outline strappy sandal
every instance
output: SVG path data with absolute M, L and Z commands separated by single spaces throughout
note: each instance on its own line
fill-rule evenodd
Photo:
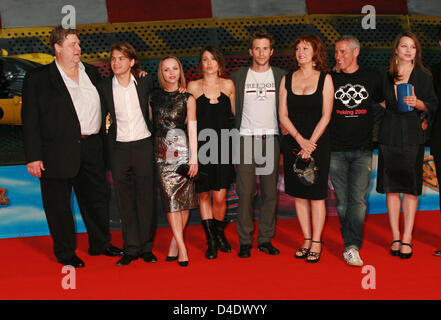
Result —
M 295 258 L 300 259 L 305 259 L 307 257 L 310 250 L 310 248 L 309 248 L 302 247 L 298 249 L 295 254 Z M 308 241 L 312 241 L 312 239 L 310 238 L 306 238 L 303 240 Z
M 306 261 L 308 263 L 315 263 L 319 262 L 322 250 L 322 247 L 321 245 L 320 252 L 316 252 L 310 251 L 309 252 L 307 256 Z M 317 241 L 311 240 L 311 242 L 316 243 L 320 243 L 322 245 L 322 241 Z M 309 259 L 311 257 L 314 259 Z
M 396 250 L 390 249 L 390 251 L 391 255 L 396 256 L 400 256 L 400 249 Z M 395 243 L 400 243 L 401 245 L 401 240 L 394 240 L 393 242 L 392 240 L 391 246 Z M 400 247 L 401 249 L 401 246 Z
M 410 246 L 408 247 L 412 248 L 412 251 L 408 253 L 403 253 L 401 251 L 399 255 L 401 259 L 408 259 L 412 256 L 413 252 L 413 250 L 412 244 L 408 243 L 401 243 L 402 246 Z

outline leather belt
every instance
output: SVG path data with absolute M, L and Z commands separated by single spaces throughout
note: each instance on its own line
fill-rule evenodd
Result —
M 85 140 L 90 138 L 91 137 L 95 136 L 95 134 L 91 135 L 81 135 L 81 139 Z

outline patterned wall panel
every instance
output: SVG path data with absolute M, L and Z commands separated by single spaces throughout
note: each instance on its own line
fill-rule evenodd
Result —
M 368 63 L 371 58 L 373 63 L 388 62 L 387 54 L 373 54 L 378 50 L 389 51 L 396 35 L 403 30 L 411 30 L 416 32 L 423 45 L 425 62 L 438 60 L 437 28 L 441 21 L 441 17 L 392 15 L 377 15 L 376 20 L 376 28 L 365 30 L 361 25 L 364 15 L 293 15 L 282 16 L 243 18 L 179 20 L 149 22 L 79 25 L 84 60 L 90 62 L 108 61 L 110 45 L 116 41 L 126 41 L 132 43 L 139 53 L 141 60 L 149 59 L 155 61 L 168 54 L 173 54 L 195 63 L 202 47 L 209 44 L 219 46 L 226 56 L 241 55 L 247 59 L 248 47 L 247 41 L 251 33 L 257 29 L 264 28 L 273 33 L 276 38 L 276 54 L 288 54 L 292 52 L 290 47 L 298 35 L 306 33 L 316 33 L 321 37 L 331 57 L 334 43 L 343 34 L 355 34 L 361 41 L 363 51 L 370 50 L 370 54 L 362 57 Z M 51 27 L 40 27 L 36 28 L 12 28 L 0 30 L 0 46 L 9 51 L 10 55 L 33 52 L 50 53 L 48 44 Z M 190 70 L 195 66 L 189 63 Z

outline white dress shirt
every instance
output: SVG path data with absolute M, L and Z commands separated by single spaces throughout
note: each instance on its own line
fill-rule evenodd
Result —
M 113 95 L 117 128 L 116 140 L 120 142 L 128 142 L 140 140 L 151 136 L 142 113 L 136 88 L 136 79 L 131 75 L 130 81 L 128 87 L 123 87 L 119 82 L 115 75 L 112 80 Z
M 71 98 L 78 118 L 80 123 L 81 131 L 81 135 L 89 135 L 96 134 L 100 131 L 101 125 L 101 113 L 100 98 L 97 90 L 86 73 L 84 64 L 80 61 L 78 70 L 79 74 L 79 83 L 68 77 L 59 65 L 57 61 L 55 60 L 56 65 L 69 92 Z

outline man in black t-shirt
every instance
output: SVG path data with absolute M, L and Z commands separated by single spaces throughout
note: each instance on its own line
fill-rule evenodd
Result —
M 362 266 L 363 262 L 358 254 L 362 244 L 362 231 L 366 210 L 366 198 L 371 174 L 372 162 L 374 116 L 374 108 L 375 102 L 380 102 L 381 90 L 379 75 L 375 71 L 359 67 L 357 59 L 360 51 L 360 44 L 357 38 L 350 36 L 344 36 L 336 42 L 335 47 L 336 71 L 332 75 L 335 89 L 333 115 L 330 123 L 331 145 L 331 151 L 330 174 L 337 201 L 337 209 L 341 224 L 341 231 L 345 244 L 344 259 L 351 266 Z

